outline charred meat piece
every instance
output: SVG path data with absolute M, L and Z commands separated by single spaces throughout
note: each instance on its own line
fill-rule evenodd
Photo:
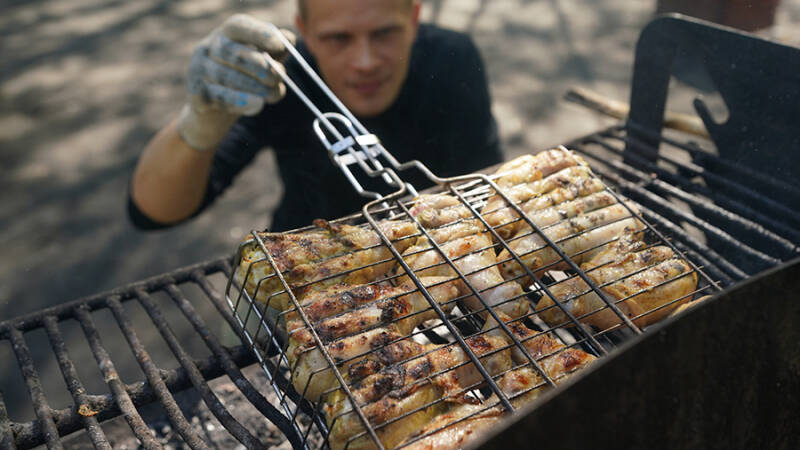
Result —
M 505 188 L 524 183 L 528 183 L 535 180 L 546 177 L 563 169 L 571 166 L 587 164 L 582 159 L 569 150 L 563 147 L 554 148 L 534 155 L 524 155 L 503 164 L 498 168 L 495 174 L 495 183 L 501 188 Z
M 359 362 L 357 375 L 364 376 L 393 360 L 385 355 L 376 359 L 370 352 L 386 344 L 388 337 L 405 337 L 422 322 L 436 316 L 426 297 L 412 286 L 359 286 L 344 290 L 335 285 L 331 290 L 331 295 L 325 295 L 324 291 L 315 292 L 315 298 L 307 302 L 303 309 L 316 332 L 336 362 L 338 369 L 346 373 L 350 367 Z M 295 309 L 286 313 L 286 323 L 289 339 L 287 354 L 292 372 L 292 382 L 296 390 L 309 399 L 316 400 L 324 392 L 339 385 L 322 354 L 317 348 L 311 332 Z M 454 284 L 440 278 L 423 277 L 423 284 L 434 300 L 447 311 L 453 306 L 448 302 L 458 296 L 458 290 Z M 421 351 L 421 347 L 405 341 L 393 344 L 399 352 L 389 351 L 390 356 L 396 353 L 404 355 Z
M 258 233 L 273 260 L 291 289 L 307 285 L 313 282 L 324 287 L 344 281 L 353 284 L 363 284 L 376 280 L 395 266 L 390 250 L 382 244 L 379 235 L 372 229 L 348 225 L 331 224 L 323 220 L 315 220 L 316 229 L 297 233 Z M 286 310 L 290 305 L 289 297 L 283 292 L 284 288 L 267 259 L 261 247 L 252 236 L 248 236 L 247 242 L 240 251 L 241 260 L 235 275 L 235 281 L 246 290 L 256 300 L 278 310 Z M 393 242 L 398 251 L 402 251 L 412 244 L 412 239 L 403 239 L 418 232 L 417 228 L 412 222 L 386 221 L 379 224 L 382 232 Z
M 635 205 L 619 203 L 592 211 L 543 228 L 542 232 L 551 240 L 569 257 L 577 264 L 590 259 L 602 245 L 612 241 L 626 230 L 640 230 L 644 227 L 637 219 L 633 218 L 628 208 L 637 211 Z M 541 273 L 545 270 L 563 270 L 569 268 L 567 262 L 561 259 L 553 248 L 548 245 L 541 235 L 532 231 L 527 231 L 521 236 L 516 236 L 508 242 L 509 246 L 520 258 L 525 266 L 532 271 Z M 516 279 L 521 277 L 524 285 L 533 282 L 526 276 L 526 272 L 505 248 L 498 256 L 498 261 L 503 261 L 501 270 L 505 279 Z
M 485 431 L 507 416 L 507 412 L 501 407 L 496 396 L 492 395 L 480 404 L 457 404 L 427 423 L 420 431 L 408 438 L 403 444 L 409 444 L 405 448 L 421 450 L 455 449 L 462 448 L 472 442 Z M 548 334 L 534 331 L 516 322 L 507 324 L 515 336 L 526 348 L 531 356 L 537 360 L 547 375 L 558 384 L 564 381 L 574 373 L 594 361 L 595 357 L 580 350 L 568 347 Z M 516 409 L 535 400 L 548 386 L 538 371 L 534 367 L 527 366 L 505 372 L 497 382 L 498 386 Z M 517 364 L 522 362 L 519 349 L 513 348 L 512 357 Z
M 579 165 L 570 167 L 545 178 L 529 183 L 512 186 L 502 190 L 505 195 L 515 204 L 527 214 L 556 205 L 560 203 L 603 190 L 605 186 L 591 174 L 591 170 L 586 166 Z M 506 240 L 528 224 L 525 220 L 516 220 L 519 216 L 515 210 L 499 195 L 495 195 L 488 200 L 481 212 L 489 224 L 496 228 L 499 235 Z
M 393 447 L 420 429 L 427 422 L 445 410 L 450 402 L 459 403 L 465 401 L 465 391 L 481 386 L 483 378 L 460 346 L 451 344 L 444 346 L 429 345 L 426 352 L 404 363 L 387 368 L 353 385 L 353 393 L 362 411 L 374 428 L 384 447 Z M 329 441 L 333 449 L 344 448 L 348 441 L 364 431 L 363 426 L 344 393 L 337 391 L 326 397 L 324 409 L 330 428 Z M 511 369 L 511 358 L 507 343 L 504 339 L 491 336 L 477 336 L 465 340 L 490 374 L 498 374 Z M 348 448 L 373 448 L 374 444 L 367 434 L 353 439 Z
M 437 220 L 433 222 L 439 227 L 429 231 L 431 238 L 441 247 L 441 251 L 453 262 L 452 266 L 444 260 L 441 254 L 426 237 L 420 237 L 414 245 L 408 248 L 404 254 L 404 259 L 417 276 L 438 276 L 456 279 L 461 295 L 468 297 L 463 301 L 472 311 L 485 311 L 485 307 L 470 287 L 489 305 L 513 317 L 523 314 L 528 308 L 528 303 L 519 284 L 512 281 L 508 282 L 504 280 L 497 263 L 497 259 L 491 236 L 483 225 L 476 219 L 466 219 L 452 218 L 455 222 L 443 224 Z M 434 208 L 439 204 L 445 203 L 445 199 L 438 202 L 430 200 L 425 207 L 420 206 L 412 213 L 419 216 L 438 217 L 436 210 L 430 214 L 426 208 Z M 453 266 L 469 281 L 469 287 L 458 276 Z M 453 198 L 439 193 L 438 198 Z
M 659 321 L 680 305 L 689 301 L 697 285 L 697 275 L 686 261 L 676 256 L 672 250 L 665 246 L 657 246 L 638 251 L 635 237 L 623 236 L 616 243 L 598 254 L 583 265 L 583 269 L 589 277 L 625 315 L 632 318 L 642 315 L 633 321 L 638 326 L 645 326 Z M 568 311 L 582 322 L 601 329 L 606 329 L 618 324 L 622 321 L 614 311 L 610 309 L 597 292 L 593 291 L 581 277 L 572 277 L 550 287 L 550 291 Z M 569 320 L 550 296 L 544 296 L 536 306 L 540 317 L 553 327 Z

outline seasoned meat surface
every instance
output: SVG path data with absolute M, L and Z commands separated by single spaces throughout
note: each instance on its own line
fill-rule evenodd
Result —
M 395 267 L 390 250 L 382 244 L 379 235 L 371 229 L 347 225 L 332 224 L 318 219 L 315 223 L 318 229 L 297 233 L 259 233 L 264 245 L 291 288 L 301 287 L 313 282 L 318 285 L 327 286 L 344 281 L 353 284 L 369 283 Z M 258 301 L 280 310 L 286 310 L 290 305 L 289 297 L 283 293 L 284 289 L 268 261 L 260 245 L 254 241 L 244 245 L 240 252 L 241 259 L 235 277 L 236 282 Z M 412 244 L 410 239 L 402 239 L 418 232 L 417 227 L 409 221 L 385 221 L 380 223 L 380 228 L 400 252 Z
M 616 244 L 606 249 L 584 264 L 583 268 L 588 276 L 622 312 L 640 326 L 651 324 L 667 316 L 674 309 L 689 300 L 697 285 L 697 275 L 686 261 L 676 256 L 672 250 L 665 246 L 658 246 L 635 251 L 642 246 L 633 244 L 630 236 L 623 236 Z M 621 322 L 620 318 L 584 280 L 578 277 L 572 277 L 551 287 L 550 292 L 580 321 L 602 329 L 607 329 Z M 536 306 L 540 316 L 553 327 L 569 321 L 549 296 L 544 296 Z
M 288 341 L 285 351 L 294 388 L 305 398 L 318 403 L 330 430 L 329 443 L 333 449 L 375 447 L 354 408 L 360 409 L 385 447 L 401 445 L 417 449 L 462 448 L 508 415 L 498 397 L 506 397 L 516 409 L 533 401 L 554 384 L 560 384 L 595 360 L 594 356 L 561 341 L 553 328 L 573 324 L 539 285 L 531 289 L 541 295 L 534 309 L 525 288 L 543 277 L 552 296 L 583 324 L 602 330 L 619 325 L 620 319 L 548 242 L 548 238 L 580 268 L 622 312 L 641 327 L 657 322 L 691 299 L 697 285 L 697 273 L 667 246 L 646 244 L 643 224 L 635 218 L 638 206 L 613 194 L 578 155 L 562 147 L 505 162 L 491 178 L 499 191 L 487 191 L 491 186 L 468 185 L 471 207 L 455 194 L 422 194 L 409 203 L 410 218 L 378 222 L 415 276 L 411 277 L 369 226 L 338 225 L 316 220 L 316 228 L 298 233 L 260 233 L 264 248 L 254 243 L 243 245 L 234 278 L 255 299 L 277 310 Z M 459 344 L 425 344 L 417 328 L 439 317 L 431 302 L 447 314 L 469 314 L 480 329 L 464 339 L 504 395 L 487 394 L 485 378 Z M 291 299 L 266 260 L 266 249 L 294 295 Z M 327 352 L 355 400 L 347 396 L 321 349 Z M 533 329 L 529 317 L 545 331 Z

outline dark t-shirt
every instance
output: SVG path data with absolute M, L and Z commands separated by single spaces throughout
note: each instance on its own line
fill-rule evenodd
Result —
M 476 47 L 467 35 L 422 24 L 412 50 L 408 77 L 393 105 L 378 116 L 360 121 L 368 130 L 378 136 L 385 148 L 401 162 L 417 159 L 426 164 L 434 174 L 444 177 L 468 173 L 501 161 L 496 122 L 491 114 L 489 93 L 483 64 Z M 315 218 L 333 219 L 358 211 L 369 200 L 358 195 L 338 168 L 334 166 L 312 129 L 313 115 L 289 89 L 286 97 L 275 105 L 267 105 L 257 116 L 240 118 L 216 150 L 205 200 L 200 210 L 208 206 L 230 185 L 237 174 L 265 147 L 272 148 L 275 152 L 285 193 L 274 215 L 271 230 L 281 231 L 309 224 Z M 294 60 L 286 62 L 287 73 L 323 111 L 335 111 L 334 107 L 311 81 Z M 129 201 L 129 211 L 134 225 L 151 230 L 162 226 L 148 219 Z M 401 177 L 420 190 L 432 183 L 417 171 L 400 172 Z M 367 190 L 391 192 L 378 178 L 361 183 Z M 301 42 L 297 47 L 316 70 L 314 62 Z

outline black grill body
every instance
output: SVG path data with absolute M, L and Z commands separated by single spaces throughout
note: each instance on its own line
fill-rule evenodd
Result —
M 560 392 L 553 392 L 534 408 L 520 413 L 507 428 L 495 431 L 480 447 L 487 449 L 523 448 L 534 444 L 543 448 L 652 448 L 656 449 L 695 448 L 757 448 L 794 449 L 800 445 L 800 354 L 797 343 L 800 338 L 800 304 L 797 300 L 797 279 L 800 274 L 800 260 L 794 260 L 740 283 L 681 317 L 660 324 L 650 332 L 631 341 Z

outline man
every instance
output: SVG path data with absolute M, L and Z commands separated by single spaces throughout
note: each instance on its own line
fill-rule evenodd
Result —
M 132 178 L 129 210 L 132 220 L 139 228 L 152 229 L 176 224 L 199 213 L 230 185 L 235 175 L 264 147 L 274 148 L 285 191 L 270 228 L 275 232 L 309 224 L 315 218 L 334 218 L 358 211 L 367 199 L 358 196 L 332 162 L 310 127 L 314 117 L 292 92 L 287 93 L 277 74 L 269 70 L 264 52 L 285 63 L 285 71 L 323 111 L 335 110 L 292 59 L 285 59 L 285 48 L 263 23 L 249 16 L 236 15 L 212 33 L 195 49 L 188 70 L 189 99 L 179 116 L 158 133 L 144 149 Z M 419 159 L 439 176 L 451 176 L 470 172 L 501 161 L 496 125 L 490 110 L 490 101 L 482 61 L 470 37 L 419 23 L 419 0 L 299 0 L 296 25 L 302 37 L 297 46 L 333 91 L 400 162 Z M 431 183 L 416 172 L 400 175 L 420 189 Z M 374 179 L 364 185 L 374 190 L 382 181 Z

